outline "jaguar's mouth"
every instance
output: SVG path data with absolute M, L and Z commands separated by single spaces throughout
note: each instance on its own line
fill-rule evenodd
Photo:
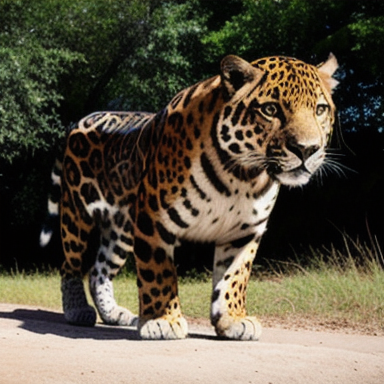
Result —
M 278 181 L 283 185 L 292 186 L 300 186 L 308 183 L 312 175 L 312 173 L 306 168 L 304 164 L 302 164 L 298 167 L 287 171 L 284 171 L 281 166 L 277 164 L 273 164 L 272 166 L 268 168 L 269 175 Z

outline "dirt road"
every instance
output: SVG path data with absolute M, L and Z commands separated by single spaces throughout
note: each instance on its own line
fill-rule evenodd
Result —
M 325 384 L 330 383 L 345 384 L 384 384 L 384 337 L 304 331 L 291 331 L 265 328 L 260 342 L 218 341 L 209 327 L 200 325 L 190 325 L 190 338 L 178 341 L 146 341 L 138 340 L 136 332 L 129 328 L 110 327 L 99 325 L 94 328 L 84 328 L 67 325 L 63 320 L 62 314 L 37 308 L 0 304 L 0 384 L 7 384 L 89 384 L 107 383 L 180 384 L 194 383 L 263 384 Z

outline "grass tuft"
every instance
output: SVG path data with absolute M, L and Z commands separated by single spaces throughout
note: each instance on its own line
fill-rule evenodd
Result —
M 269 274 L 257 277 L 250 283 L 248 294 L 248 303 L 250 312 L 258 313 L 270 325 L 286 327 L 285 324 L 308 328 L 346 328 L 350 331 L 356 331 L 364 333 L 384 335 L 384 259 L 380 248 L 377 243 L 369 245 L 356 241 L 344 235 L 344 249 L 340 250 L 332 246 L 328 249 L 311 249 L 307 258 L 308 264 L 305 268 L 296 262 L 271 262 Z

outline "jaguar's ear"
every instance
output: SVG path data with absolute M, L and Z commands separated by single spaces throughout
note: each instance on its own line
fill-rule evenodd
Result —
M 326 62 L 323 63 L 318 66 L 318 70 L 321 78 L 323 81 L 328 92 L 331 94 L 332 92 L 336 87 L 339 83 L 337 80 L 332 77 L 338 68 L 338 63 L 336 58 L 331 52 Z
M 229 97 L 232 97 L 237 91 L 248 83 L 259 80 L 263 76 L 264 72 L 261 70 L 254 67 L 249 63 L 241 58 L 234 55 L 231 55 L 224 57 L 221 63 L 221 80 L 226 90 Z

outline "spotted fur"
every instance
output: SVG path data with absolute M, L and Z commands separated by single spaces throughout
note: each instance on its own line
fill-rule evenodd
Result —
M 234 339 L 258 339 L 262 329 L 257 319 L 246 314 L 246 289 L 254 258 L 281 185 L 296 186 L 305 184 L 325 164 L 327 144 L 331 135 L 335 109 L 330 92 L 337 83 L 331 78 L 337 67 L 336 59 L 331 55 L 327 62 L 317 68 L 295 59 L 286 57 L 268 57 L 249 63 L 235 56 L 228 56 L 222 60 L 220 75 L 194 85 L 180 93 L 158 114 L 123 112 L 99 112 L 82 119 L 69 133 L 56 181 L 61 184 L 60 212 L 62 241 L 66 259 L 62 268 L 62 290 L 64 314 L 69 323 L 91 325 L 96 321 L 95 311 L 88 305 L 83 288 L 83 276 L 88 273 L 91 294 L 102 320 L 107 324 L 137 325 L 142 338 L 155 339 L 184 338 L 187 334 L 187 323 L 180 310 L 176 270 L 173 259 L 175 245 L 182 239 L 215 243 L 211 321 L 219 336 Z M 136 261 L 140 308 L 138 316 L 117 305 L 114 298 L 112 280 L 131 255 Z M 90 271 L 87 259 L 94 232 L 98 235 L 99 243 L 97 254 L 92 255 Z

